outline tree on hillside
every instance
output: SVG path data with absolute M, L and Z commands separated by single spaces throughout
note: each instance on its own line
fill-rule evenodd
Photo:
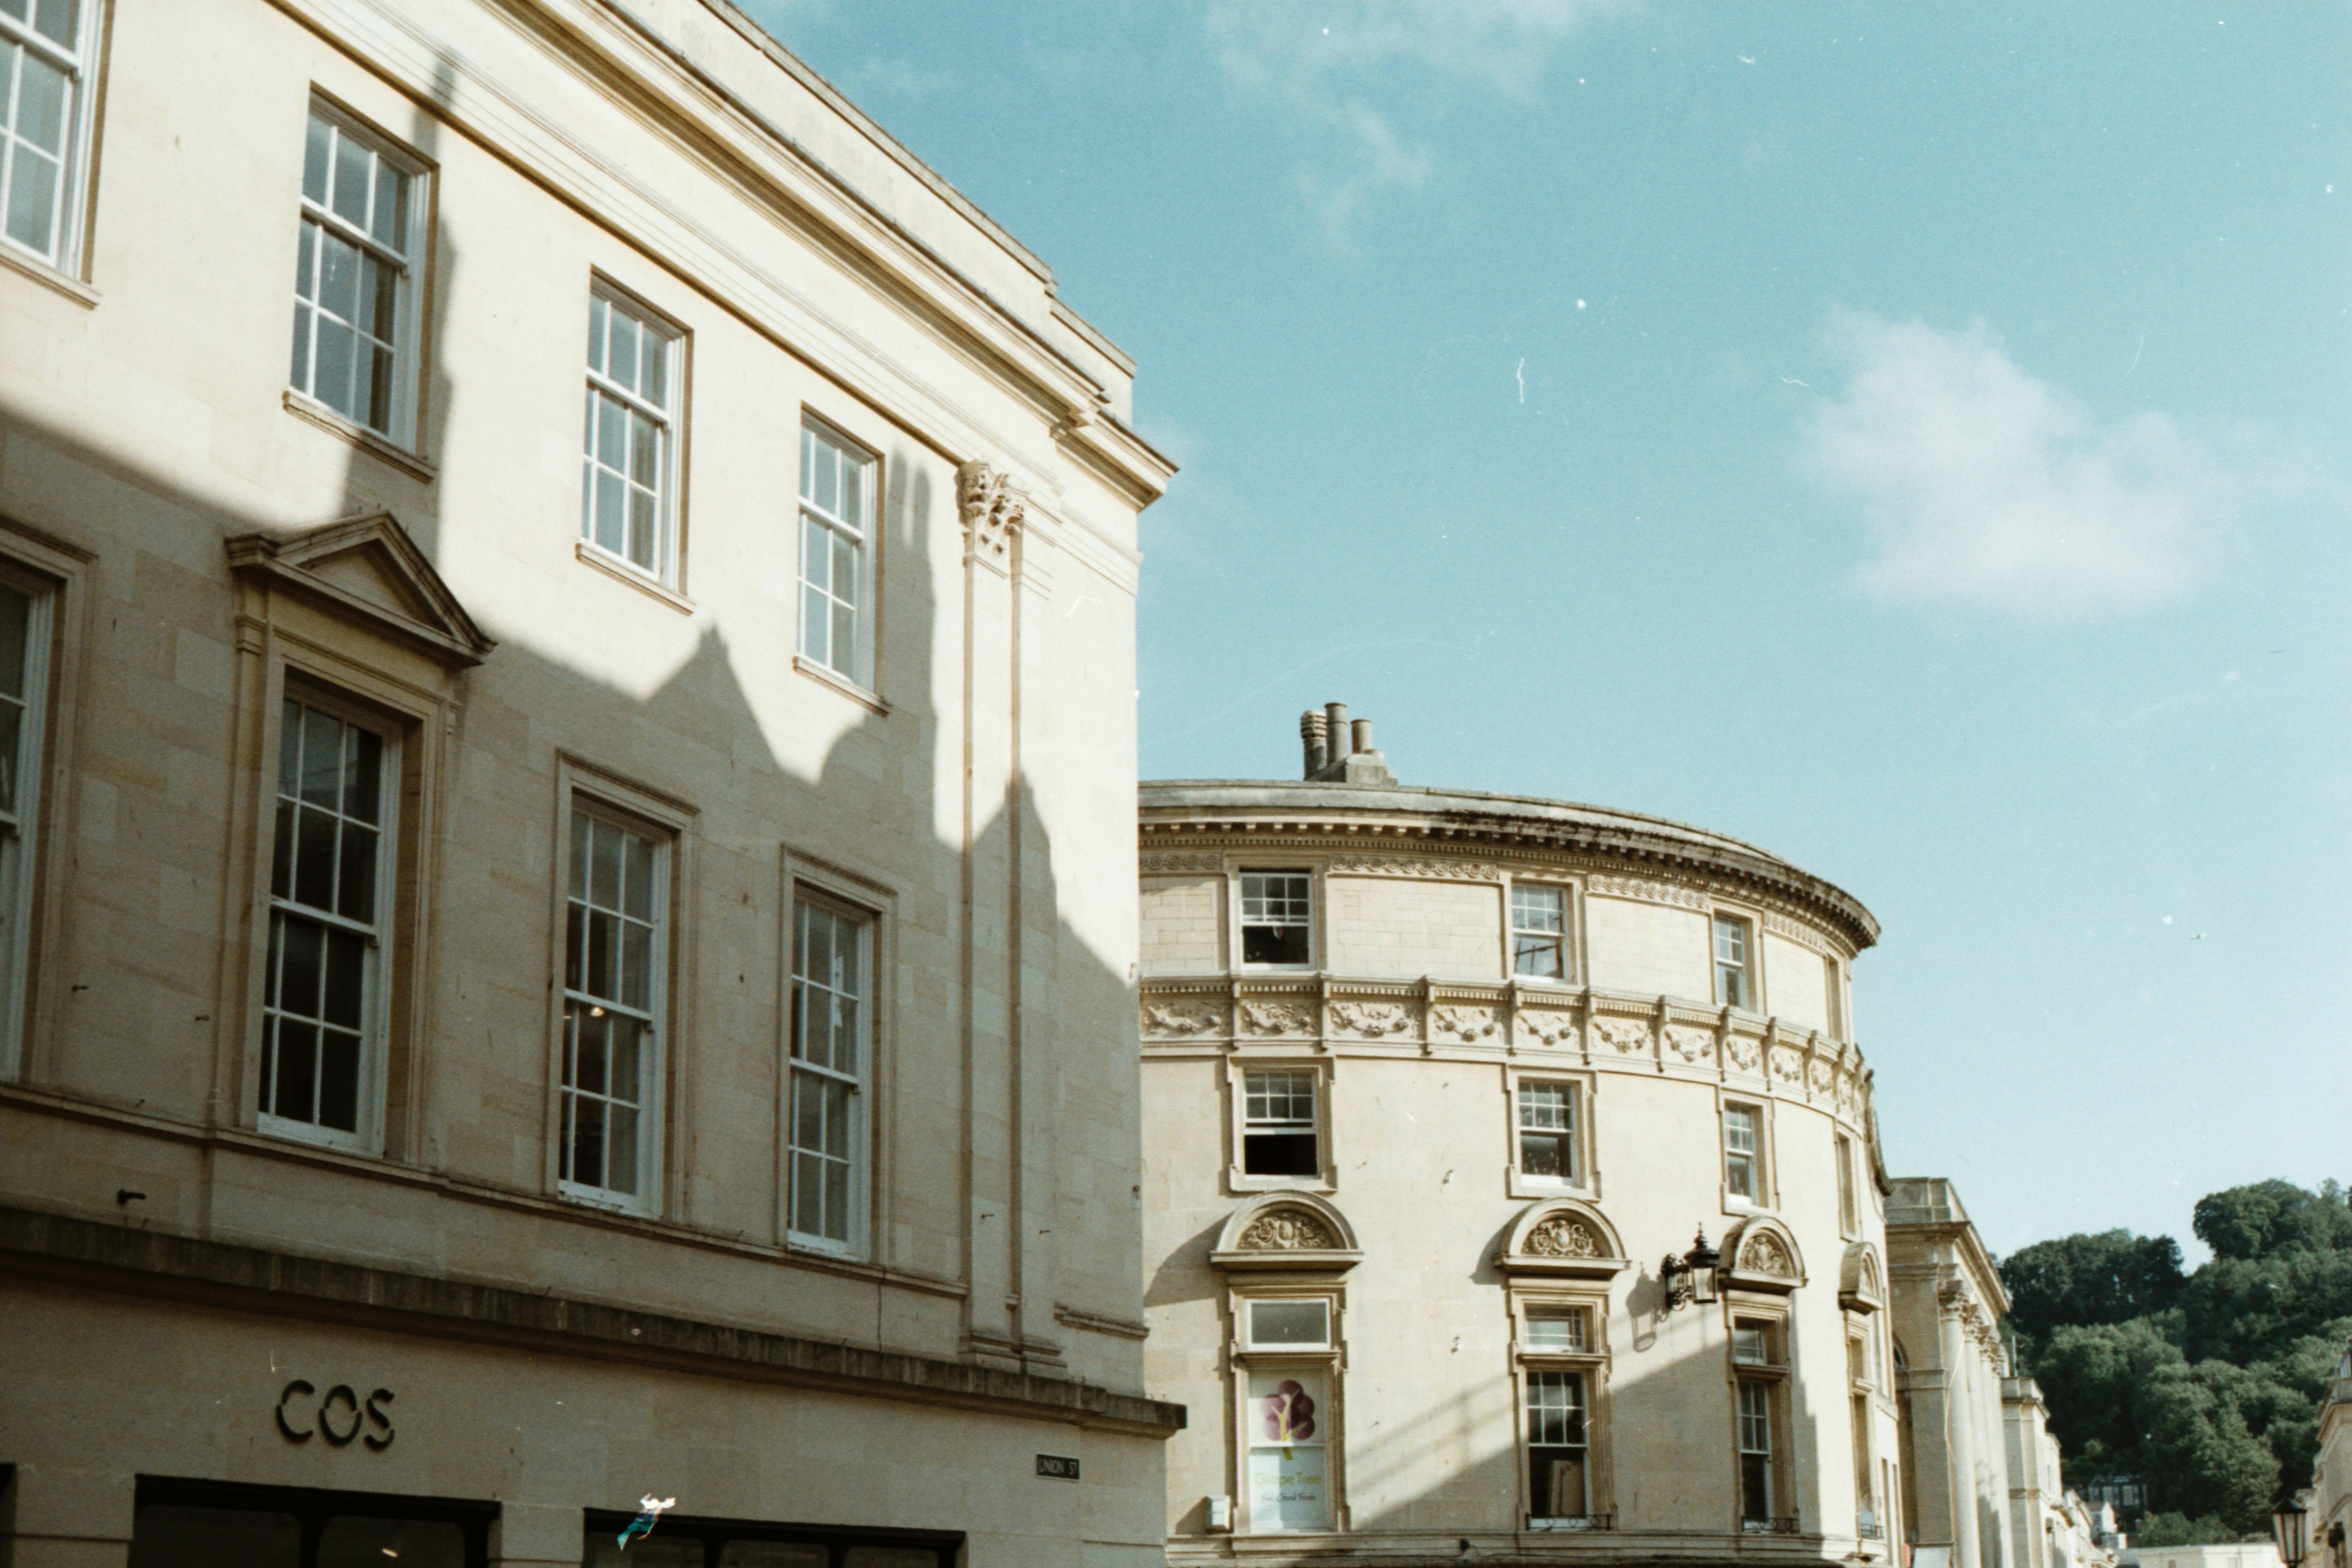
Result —
M 2332 1180 L 2315 1192 L 2271 1180 L 2209 1195 L 2195 1207 L 2196 1231 L 2216 1256 L 2184 1280 L 2173 1240 L 2117 1231 L 2036 1243 L 2000 1265 L 2025 1343 L 2023 1364 L 2041 1383 L 2071 1479 L 2125 1472 L 2144 1478 L 2158 1510 L 2145 1523 L 2168 1536 L 2260 1531 L 2283 1479 L 2307 1477 L 2313 1461 L 2318 1406 L 2352 1325 L 2352 1203 Z
M 1999 1270 L 2011 1300 L 2011 1320 L 2017 1330 L 2039 1344 L 2061 1325 L 2118 1323 L 2167 1311 L 2174 1305 L 2185 1283 L 2178 1244 L 2169 1237 L 2143 1237 L 2117 1228 L 2096 1235 L 2078 1235 L 2029 1246 L 2003 1260 Z

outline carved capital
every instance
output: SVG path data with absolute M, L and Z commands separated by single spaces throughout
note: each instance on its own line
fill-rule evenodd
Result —
M 1025 521 L 1025 497 L 1012 485 L 1009 475 L 981 460 L 964 463 L 958 470 L 958 500 L 961 522 L 967 537 L 968 555 L 1001 563 L 1007 553 L 1011 537 Z

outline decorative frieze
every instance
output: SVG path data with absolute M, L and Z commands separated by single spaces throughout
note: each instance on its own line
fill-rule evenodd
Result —
M 1191 873 L 1215 873 L 1223 870 L 1224 857 L 1217 852 L 1171 852 L 1144 853 L 1139 860 L 1141 874 L 1178 874 Z
M 1587 878 L 1587 892 L 1591 894 L 1635 900 L 1703 911 L 1709 907 L 1707 898 L 1700 892 L 1669 883 L 1621 876 L 1593 875 Z
M 1680 1025 L 1667 1027 L 1664 1033 L 1667 1048 L 1676 1058 L 1685 1063 L 1696 1064 L 1712 1061 L 1715 1053 L 1716 1038 L 1712 1030 Z
M 1331 1003 L 1328 1012 L 1332 1033 L 1364 1040 L 1377 1040 L 1408 1035 L 1417 1028 L 1418 1010 L 1408 1004 L 1371 1001 L 1348 1001 Z
M 1203 1001 L 1173 1001 L 1162 1003 L 1146 1003 L 1143 1009 L 1144 1034 L 1153 1038 L 1182 1039 L 1223 1032 L 1226 1009 L 1221 1003 Z
M 1314 1009 L 1311 1004 L 1275 1001 L 1244 1001 L 1239 1006 L 1241 1032 L 1264 1036 L 1307 1035 L 1316 1033 Z
M 1496 1010 L 1485 1007 L 1442 1005 L 1434 1009 L 1432 1016 L 1433 1034 L 1444 1034 L 1465 1042 L 1473 1042 L 1491 1039 L 1501 1030 L 1501 1019 Z
M 1725 1054 L 1729 1065 L 1740 1071 L 1753 1073 L 1761 1071 L 1762 1052 L 1762 1042 L 1753 1038 L 1735 1033 L 1729 1036 L 1725 1046 Z
M 1777 1235 L 1768 1230 L 1757 1230 L 1745 1240 L 1740 1249 L 1736 1266 L 1738 1270 L 1784 1279 L 1795 1279 L 1797 1271 L 1793 1260 Z
M 1502 869 L 1495 863 L 1452 859 L 1442 855 L 1411 859 L 1364 854 L 1333 856 L 1328 865 L 1329 873 L 1489 882 L 1500 881 Z
M 1601 1043 L 1621 1054 L 1629 1055 L 1647 1051 L 1651 1040 L 1651 1023 L 1645 1019 L 1608 1017 L 1596 1017 L 1591 1021 L 1591 1029 Z
M 1522 1008 L 1514 1013 L 1517 1040 L 1520 1044 L 1548 1047 L 1574 1047 L 1576 1035 L 1576 1015 L 1567 1010 Z

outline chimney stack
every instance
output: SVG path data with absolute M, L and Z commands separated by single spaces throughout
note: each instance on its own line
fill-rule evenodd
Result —
M 1301 715 L 1299 727 L 1303 746 L 1305 779 L 1309 782 L 1394 788 L 1396 780 L 1382 754 L 1374 747 L 1370 719 L 1349 719 L 1346 703 L 1328 703 L 1321 714 L 1310 709 Z

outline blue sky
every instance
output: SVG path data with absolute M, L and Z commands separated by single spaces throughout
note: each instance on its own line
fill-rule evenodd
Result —
M 1782 5 L 1583 0 L 1209 0 L 1197 4 L 750 1 L 782 38 L 1055 267 L 1064 297 L 1139 359 L 1138 422 L 1184 469 L 1145 523 L 1140 714 L 1147 777 L 1288 776 L 1302 708 L 1347 699 L 1406 781 L 1554 796 L 1669 815 L 1742 836 L 1846 886 L 1880 915 L 1885 938 L 1857 965 L 1854 1005 L 1895 1173 L 1951 1175 L 1994 1248 L 2115 1224 L 2181 1238 L 2201 1193 L 2259 1177 L 2352 1177 L 2341 1128 L 2352 1081 L 2350 532 L 2352 13 L 2341 5 Z

